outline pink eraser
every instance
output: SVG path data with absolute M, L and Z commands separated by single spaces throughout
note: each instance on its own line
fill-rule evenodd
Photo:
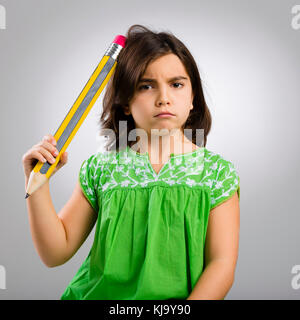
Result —
M 120 45 L 121 45 L 124 49 L 126 41 L 126 37 L 122 35 L 117 35 L 114 40 L 113 43 L 116 43 Z

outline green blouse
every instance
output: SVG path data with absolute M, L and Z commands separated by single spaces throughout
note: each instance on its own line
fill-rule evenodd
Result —
M 79 179 L 82 190 L 97 215 L 96 227 L 93 245 L 87 257 L 61 296 L 62 300 L 72 299 L 127 300 L 186 299 L 190 294 L 204 269 L 204 247 L 210 210 L 228 199 L 237 191 L 240 198 L 240 179 L 232 163 L 203 147 L 188 153 L 176 155 L 172 154 L 158 174 L 153 170 L 148 153 L 139 154 L 128 146 L 119 152 L 113 151 L 99 152 L 84 160 L 79 172 Z

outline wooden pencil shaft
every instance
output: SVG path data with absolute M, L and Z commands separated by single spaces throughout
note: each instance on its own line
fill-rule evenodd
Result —
M 44 163 L 39 161 L 33 169 L 30 175 L 27 187 L 25 199 L 35 191 L 49 179 L 60 159 L 61 155 L 66 149 L 70 143 L 100 94 L 106 85 L 114 71 L 117 57 L 121 49 L 120 45 L 113 43 L 107 51 L 94 71 L 92 75 L 86 84 L 54 135 L 57 142 L 56 147 L 59 153 L 55 160 L 55 163 L 51 164 L 48 162 Z
M 76 133 L 82 123 L 77 125 L 82 117 L 88 115 L 84 113 L 90 105 L 93 98 L 94 97 L 112 68 L 115 62 L 112 58 L 110 58 L 106 63 L 98 76 L 85 96 L 83 100 L 79 105 L 77 109 L 67 124 L 59 138 L 57 139 L 57 143 L 56 147 L 60 153 L 70 136 L 71 136 L 72 132 Z M 41 174 L 46 174 L 51 166 L 52 165 L 47 162 L 43 164 L 40 170 Z M 60 129 L 63 126 L 64 120 L 59 127 L 54 135 L 55 138 Z M 69 139 L 68 144 L 71 142 Z

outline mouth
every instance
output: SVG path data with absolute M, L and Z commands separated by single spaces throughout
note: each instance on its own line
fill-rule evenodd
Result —
M 155 116 L 156 117 L 171 117 L 175 115 L 171 113 L 170 113 L 161 113 Z

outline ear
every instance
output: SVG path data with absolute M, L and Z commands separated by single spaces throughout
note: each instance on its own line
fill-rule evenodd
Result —
M 193 108 L 194 94 L 192 94 L 192 97 L 190 110 L 194 109 Z
M 123 111 L 125 115 L 130 115 L 129 105 L 128 104 L 123 106 Z

